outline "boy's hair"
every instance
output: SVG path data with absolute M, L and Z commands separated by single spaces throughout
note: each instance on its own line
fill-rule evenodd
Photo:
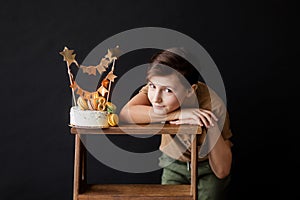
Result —
M 200 74 L 199 74 L 198 70 L 194 68 L 192 64 L 186 60 L 189 56 L 187 52 L 182 48 L 170 48 L 172 49 L 168 49 L 160 51 L 156 53 L 151 57 L 150 62 L 150 67 L 148 68 L 147 77 L 148 79 L 155 75 L 160 76 L 169 75 L 175 73 L 179 73 L 183 76 L 178 76 L 183 85 L 188 88 L 193 84 L 195 84 L 198 82 Z M 176 70 L 175 72 L 173 71 Z M 181 79 L 186 79 L 184 80 Z M 188 82 L 189 84 L 186 83 Z

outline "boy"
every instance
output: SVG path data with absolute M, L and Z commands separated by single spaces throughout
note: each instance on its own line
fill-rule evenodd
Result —
M 229 139 L 232 135 L 229 125 L 229 118 L 224 104 L 214 91 L 203 83 L 199 81 L 199 73 L 185 58 L 187 53 L 181 48 L 174 48 L 159 52 L 151 58 L 150 66 L 147 73 L 148 84 L 123 107 L 119 115 L 121 120 L 130 123 L 146 123 L 167 121 L 172 124 L 184 124 L 199 125 L 203 127 L 203 132 L 198 142 L 199 148 L 205 144 L 205 156 L 200 148 L 200 156 L 198 160 L 198 198 L 211 200 L 224 199 L 226 189 L 230 180 L 230 172 L 232 161 L 231 143 Z M 171 135 L 163 134 L 161 140 L 160 149 L 163 153 L 160 159 L 160 166 L 163 167 L 162 184 L 190 184 L 190 179 L 189 164 L 191 155 L 189 145 L 191 144 L 190 137 L 179 135 L 175 137 Z

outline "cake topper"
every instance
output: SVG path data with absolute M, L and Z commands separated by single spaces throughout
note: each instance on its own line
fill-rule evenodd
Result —
M 66 62 L 67 66 L 70 83 L 70 87 L 72 88 L 72 94 L 75 106 L 76 106 L 75 93 L 79 95 L 78 101 L 82 102 L 82 100 L 86 100 L 88 102 L 92 102 L 96 99 L 102 99 L 106 97 L 106 102 L 108 102 L 111 87 L 111 83 L 118 77 L 114 74 L 115 62 L 121 54 L 121 52 L 118 45 L 114 48 L 108 49 L 107 54 L 103 57 L 98 65 L 94 66 L 88 66 L 78 65 L 78 64 L 75 58 L 76 54 L 73 54 L 74 50 L 70 50 L 66 47 L 64 47 L 63 51 L 59 52 L 63 57 Z M 111 70 L 103 80 L 102 79 L 101 85 L 97 90 L 92 92 L 82 89 L 74 79 L 74 77 L 71 71 L 70 67 L 73 62 L 79 69 L 82 69 L 83 73 L 87 73 L 89 75 L 96 75 L 98 71 L 100 75 L 104 72 L 109 68 L 110 64 L 112 64 Z M 83 103 L 78 103 L 80 107 Z M 106 108 L 101 107 L 102 110 Z M 102 98 L 98 95 L 100 94 Z
M 76 60 L 75 59 L 76 54 L 73 54 L 74 50 L 70 50 L 66 47 L 63 48 L 65 49 L 61 52 L 58 52 L 64 57 L 64 61 L 66 61 L 67 65 L 68 73 L 71 86 L 74 82 L 73 78 L 73 74 L 71 72 L 70 65 L 73 63 L 75 63 L 78 68 L 78 64 Z M 72 95 L 75 106 L 76 104 L 75 96 L 74 92 L 74 88 L 72 87 Z

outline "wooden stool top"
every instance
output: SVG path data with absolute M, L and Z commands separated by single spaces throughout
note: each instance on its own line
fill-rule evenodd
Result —
M 104 129 L 98 128 L 78 128 L 72 127 L 71 129 L 71 133 L 74 134 L 124 134 L 128 133 L 133 134 L 201 134 L 202 130 L 200 126 L 192 125 L 183 125 L 163 124 L 159 124 L 155 123 L 157 124 L 124 124 L 116 127 L 102 128 Z

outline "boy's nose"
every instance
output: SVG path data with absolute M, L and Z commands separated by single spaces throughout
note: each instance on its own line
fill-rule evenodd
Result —
M 161 93 L 158 89 L 155 93 L 155 94 L 153 99 L 155 103 L 159 103 L 162 101 L 161 94 Z

